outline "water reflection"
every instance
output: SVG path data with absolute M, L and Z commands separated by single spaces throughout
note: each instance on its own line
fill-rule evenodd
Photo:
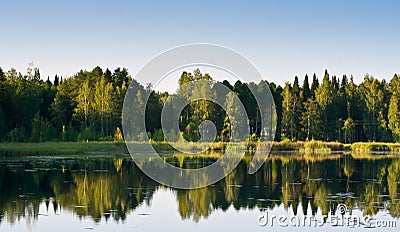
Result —
M 237 168 L 224 179 L 214 185 L 205 188 L 189 190 L 181 190 L 171 189 L 175 196 L 179 214 L 182 219 L 189 219 L 196 222 L 211 215 L 217 208 L 224 212 L 231 206 L 238 210 L 271 209 L 280 206 L 297 214 L 299 209 L 303 212 L 328 214 L 334 210 L 339 203 L 344 203 L 350 208 L 350 214 L 353 209 L 361 210 L 363 214 L 373 216 L 382 211 L 397 219 L 400 213 L 399 179 L 400 175 L 400 159 L 380 157 L 372 159 L 360 158 L 356 159 L 349 155 L 337 155 L 315 158 L 281 155 L 273 155 L 255 175 L 247 174 L 249 158 L 242 161 Z M 46 158 L 0 160 L 0 223 L 8 222 L 12 224 L 22 219 L 37 220 L 39 215 L 39 208 L 44 205 L 48 211 L 53 211 L 57 214 L 62 214 L 66 211 L 72 212 L 80 218 L 89 217 L 95 221 L 106 220 L 124 221 L 130 213 L 140 205 L 146 204 L 150 207 L 153 196 L 160 188 L 169 189 L 153 181 L 141 172 L 129 158 L 104 158 L 95 157 L 91 158 L 64 159 Z M 166 156 L 165 160 L 187 168 L 207 165 L 216 159 L 188 157 Z

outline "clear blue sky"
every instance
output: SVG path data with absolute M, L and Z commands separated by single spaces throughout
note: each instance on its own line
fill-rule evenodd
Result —
M 366 72 L 380 79 L 384 78 L 389 79 L 396 73 L 400 72 L 400 22 L 399 17 L 400 1 L 343 1 L 339 0 L 321 1 L 148 1 L 56 1 L 52 0 L 40 1 L 26 1 L 14 0 L 1 3 L 0 24 L 0 67 L 7 71 L 11 66 L 24 73 L 30 61 L 40 68 L 43 77 L 58 75 L 69 76 L 82 69 L 90 70 L 97 65 L 114 69 L 119 66 L 127 67 L 132 75 L 153 56 L 172 47 L 190 43 L 210 43 L 223 45 L 238 51 L 247 57 L 256 65 L 267 80 L 282 84 L 286 81 L 292 81 L 296 74 L 302 79 L 306 73 L 317 73 L 320 79 L 326 67 L 332 75 L 353 74 L 356 82 L 360 82 Z

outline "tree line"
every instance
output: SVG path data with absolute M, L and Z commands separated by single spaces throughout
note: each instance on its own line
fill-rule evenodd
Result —
M 314 73 L 310 87 L 307 74 L 301 87 L 297 76 L 292 84 L 286 83 L 282 91 L 282 114 L 281 129 L 282 137 L 292 140 L 305 140 L 314 139 L 328 141 L 336 141 L 348 143 L 360 141 L 398 141 L 400 136 L 399 105 L 398 99 L 400 91 L 399 77 L 396 73 L 388 84 L 385 79 L 380 81 L 372 76 L 367 74 L 359 85 L 355 84 L 352 76 L 343 75 L 340 80 L 335 76 L 331 77 L 326 69 L 321 84 Z
M 118 68 L 112 72 L 108 69 L 104 71 L 98 66 L 91 71 L 80 71 L 72 77 L 64 79 L 56 75 L 52 83 L 48 77 L 46 81 L 41 79 L 39 68 L 29 67 L 25 75 L 12 69 L 5 73 L 0 69 L 0 140 L 9 142 L 69 141 L 104 140 L 113 140 L 114 133 L 117 127 L 120 129 L 122 105 L 126 89 L 132 80 L 126 68 Z M 118 138 L 122 138 L 121 131 Z
M 196 141 L 200 138 L 202 121 L 209 120 L 215 123 L 218 141 L 229 141 L 231 132 L 231 121 L 222 107 L 212 101 L 200 100 L 192 102 L 182 110 L 179 121 L 180 132 L 162 131 L 161 126 L 161 111 L 171 97 L 178 95 L 184 97 L 191 93 L 223 99 L 225 107 L 230 110 L 236 110 L 232 95 L 233 93 L 242 101 L 249 119 L 249 126 L 252 139 L 257 139 L 263 132 L 259 112 L 266 109 L 260 109 L 250 89 L 262 92 L 268 87 L 275 101 L 276 119 L 276 127 L 275 140 L 310 140 L 337 141 L 347 143 L 359 141 L 398 141 L 400 137 L 400 119 L 399 106 L 400 88 L 399 75 L 395 74 L 389 82 L 377 79 L 367 74 L 358 86 L 351 76 L 344 75 L 340 78 L 329 74 L 327 70 L 321 80 L 314 74 L 311 79 L 306 74 L 301 85 L 296 75 L 293 83 L 287 82 L 283 87 L 264 80 L 259 83 L 244 83 L 237 81 L 232 85 L 227 81 L 219 82 L 231 90 L 230 95 L 220 96 L 213 90 L 215 82 L 209 74 L 202 74 L 198 68 L 191 72 L 183 72 L 178 82 L 179 87 L 176 93 L 154 92 L 150 83 L 145 86 L 132 79 L 126 68 L 118 68 L 112 71 L 96 67 L 91 71 L 82 70 L 67 79 L 56 75 L 53 81 L 42 79 L 38 68 L 34 68 L 30 65 L 25 75 L 12 68 L 5 73 L 0 67 L 0 140 L 4 142 L 80 141 L 122 140 L 121 115 L 124 98 L 129 84 L 134 90 L 135 106 L 139 109 L 146 103 L 145 112 L 138 112 L 146 115 L 145 129 L 139 125 L 133 126 L 147 132 L 148 137 L 154 141 L 164 141 L 167 133 L 177 134 L 190 141 Z M 189 83 L 205 79 L 211 84 L 191 87 Z M 147 139 L 143 134 L 138 133 L 137 140 Z M 147 103 L 144 97 L 149 96 Z

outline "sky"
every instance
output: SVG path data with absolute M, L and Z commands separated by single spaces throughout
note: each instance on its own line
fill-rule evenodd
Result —
M 211 43 L 228 47 L 247 57 L 259 70 L 265 79 L 282 85 L 287 81 L 293 82 L 295 74 L 301 81 L 307 72 L 309 76 L 315 73 L 321 79 L 326 68 L 330 74 L 340 76 L 344 74 L 353 75 L 356 82 L 360 83 L 367 72 L 377 78 L 390 80 L 394 74 L 400 72 L 400 22 L 399 18 L 400 1 L 374 1 L 362 0 L 344 1 L 340 0 L 330 1 L 319 0 L 311 1 L 211 1 L 207 0 L 197 1 L 85 1 L 81 0 L 57 1 L 52 0 L 32 1 L 13 0 L 15 1 L 1 1 L 0 26 L 0 67 L 6 71 L 13 67 L 24 74 L 30 62 L 40 69 L 43 78 L 53 79 L 55 74 L 65 77 L 71 76 L 82 69 L 91 70 L 96 66 L 112 69 L 126 66 L 133 77 L 144 64 L 159 53 L 180 45 L 196 43 Z M 172 81 L 169 85 L 173 88 L 176 82 Z

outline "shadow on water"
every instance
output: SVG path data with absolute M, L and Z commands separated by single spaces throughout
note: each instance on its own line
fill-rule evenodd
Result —
M 224 212 L 232 206 L 236 209 L 272 209 L 278 206 L 297 214 L 299 209 L 314 215 L 320 210 L 324 214 L 332 212 L 340 202 L 345 204 L 351 209 L 360 209 L 364 215 L 375 215 L 380 211 L 388 213 L 392 217 L 397 219 L 400 215 L 400 197 L 399 193 L 400 171 L 400 158 L 377 156 L 354 158 L 350 155 L 335 154 L 323 157 L 300 157 L 295 154 L 275 155 L 269 157 L 261 169 L 253 175 L 247 174 L 249 159 L 243 159 L 236 169 L 225 178 L 214 185 L 200 189 L 186 190 L 169 189 L 174 193 L 180 217 L 184 219 L 190 219 L 196 222 L 208 216 L 218 209 Z M 107 220 L 124 221 L 130 213 L 143 203 L 151 206 L 152 197 L 160 188 L 170 189 L 151 180 L 138 169 L 130 157 L 118 158 L 87 157 L 83 158 L 56 158 L 41 157 L 0 160 L 0 223 L 6 221 L 12 224 L 24 218 L 31 218 L 38 220 L 39 208 L 44 206 L 59 215 L 66 211 L 72 212 L 79 217 L 91 217 L 94 221 Z M 177 155 L 168 155 L 163 158 L 176 166 L 191 168 L 208 165 L 217 159 L 218 155 L 211 158 L 203 157 L 184 157 Z

